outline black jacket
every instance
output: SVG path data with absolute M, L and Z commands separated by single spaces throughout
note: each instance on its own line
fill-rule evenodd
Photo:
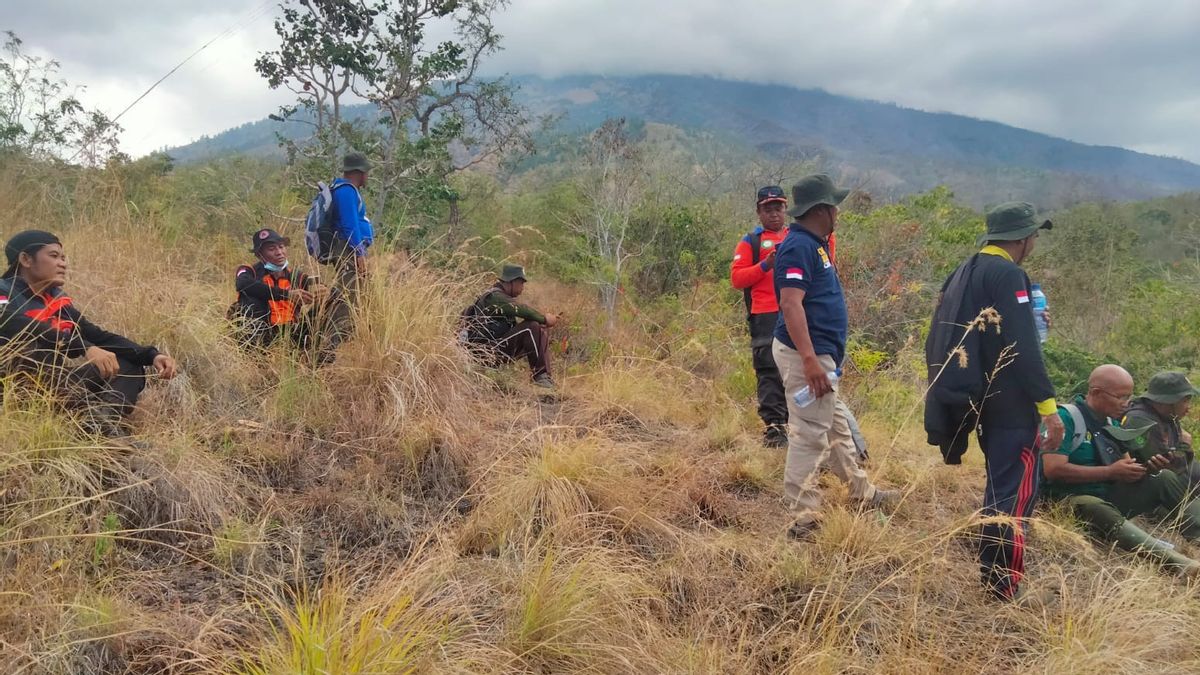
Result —
M 963 430 L 972 431 L 978 423 L 1002 428 L 1035 429 L 1038 423 L 1037 403 L 1054 397 L 1054 390 L 1045 367 L 1031 306 L 1029 278 L 1020 267 L 1002 256 L 980 253 L 967 260 L 946 280 L 925 348 L 931 379 L 941 370 L 941 375 L 931 387 L 926 400 L 926 428 L 931 444 L 941 445 L 947 463 L 956 463 L 967 443 Z M 990 308 L 995 310 L 995 319 L 982 318 L 982 329 L 977 325 L 963 342 L 961 354 L 950 353 L 964 335 L 964 327 Z M 948 360 L 950 364 L 943 370 L 940 366 Z M 973 410 L 980 413 L 976 420 Z
M 286 275 L 277 280 L 267 269 L 261 261 L 252 266 L 246 265 L 238 267 L 235 273 L 235 288 L 237 292 L 237 299 L 231 309 L 231 318 L 238 316 L 254 321 L 264 321 L 276 325 L 294 322 L 298 314 L 299 306 L 288 300 L 288 289 L 293 288 L 308 290 L 312 283 L 311 278 L 304 274 L 289 267 Z
M 82 357 L 90 346 L 96 346 L 112 352 L 119 358 L 141 366 L 151 366 L 159 351 L 151 346 L 142 346 L 124 337 L 107 331 L 88 321 L 61 288 L 55 288 L 42 294 L 36 294 L 20 277 L 0 278 L 0 342 L 20 355 L 43 363 L 59 362 L 65 359 Z

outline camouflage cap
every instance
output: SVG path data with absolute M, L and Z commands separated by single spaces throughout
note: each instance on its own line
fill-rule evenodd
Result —
M 342 172 L 347 173 L 353 171 L 357 171 L 368 172 L 371 168 L 371 164 L 365 155 L 359 152 L 349 152 L 343 159 Z
M 1039 223 L 1034 206 L 1027 202 L 1008 202 L 996 206 L 986 213 L 986 233 L 980 236 L 977 243 L 981 245 L 989 241 L 1017 241 L 1025 239 L 1041 229 L 1051 230 L 1053 226 L 1051 220 L 1042 219 Z
M 1174 404 L 1185 398 L 1197 395 L 1200 391 L 1191 383 L 1183 372 L 1173 371 L 1166 371 L 1154 375 L 1149 382 L 1147 391 L 1143 397 L 1155 402 L 1165 404 Z
M 503 282 L 510 282 L 519 279 L 526 282 L 526 279 L 523 267 L 518 265 L 504 265 L 498 279 Z
M 794 205 L 787 211 L 788 215 L 798 218 L 803 216 L 812 208 L 818 205 L 838 206 L 848 195 L 851 190 L 837 188 L 831 178 L 825 174 L 814 174 L 801 179 L 792 186 L 792 200 Z

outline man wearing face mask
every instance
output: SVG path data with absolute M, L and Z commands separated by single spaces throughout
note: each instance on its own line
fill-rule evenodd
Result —
M 106 435 L 122 435 L 128 430 L 124 420 L 131 413 L 146 382 L 145 368 L 152 367 L 162 379 L 171 379 L 176 373 L 176 363 L 171 357 L 152 346 L 144 346 L 98 327 L 85 318 L 63 289 L 68 268 L 66 255 L 60 240 L 53 233 L 37 230 L 26 230 L 13 236 L 5 246 L 8 267 L 0 279 L 0 351 L 4 358 L 4 371 L 31 377 L 64 394 L 69 407 L 84 412 L 84 423 L 90 430 Z
M 238 324 L 241 342 L 248 346 L 266 347 L 285 334 L 298 346 L 319 348 L 322 363 L 331 360 L 340 336 L 336 333 L 319 329 L 340 325 L 339 318 L 346 310 L 337 293 L 317 284 L 313 278 L 293 268 L 288 260 L 288 239 L 272 229 L 264 228 L 252 234 L 252 252 L 260 259 L 256 264 L 240 266 L 235 272 L 236 301 L 230 309 L 230 318 Z

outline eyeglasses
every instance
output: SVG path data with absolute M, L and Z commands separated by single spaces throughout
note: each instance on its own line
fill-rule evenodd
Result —
M 1098 387 L 1097 390 L 1106 395 L 1119 402 L 1128 403 L 1133 397 L 1132 393 L 1120 395 Z

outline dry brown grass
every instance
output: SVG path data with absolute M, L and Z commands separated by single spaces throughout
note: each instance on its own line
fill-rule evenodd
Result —
M 522 368 L 490 372 L 471 364 L 452 342 L 453 320 L 478 286 L 402 260 L 383 260 L 369 287 L 356 338 L 329 368 L 316 370 L 282 349 L 256 361 L 234 348 L 222 324 L 234 266 L 246 258 L 238 239 L 164 225 L 147 212 L 128 209 L 113 184 L 86 180 L 67 194 L 49 178 L 37 189 L 0 193 L 3 234 L 16 230 L 15 214 L 42 214 L 38 221 L 64 232 L 74 268 L 72 292 L 95 320 L 178 355 L 186 375 L 171 383 L 151 382 L 138 415 L 136 445 L 88 438 L 36 392 L 6 395 L 0 426 L 0 669 L 5 673 L 780 672 L 1151 672 L 1200 670 L 1197 590 L 1128 557 L 1099 549 L 1074 531 L 1068 515 L 1049 509 L 1033 529 L 1030 586 L 1057 592 L 1060 601 L 1045 610 L 995 605 L 980 592 L 970 535 L 982 485 L 982 462 L 973 452 L 963 467 L 943 467 L 903 415 L 911 408 L 911 372 L 878 373 L 858 387 L 878 481 L 906 488 L 905 502 L 890 518 L 856 509 L 838 481 L 829 481 L 826 525 L 811 544 L 790 544 L 779 498 L 783 453 L 760 448 L 747 400 L 732 400 L 721 384 L 740 349 L 736 310 L 713 311 L 703 296 L 687 299 L 681 317 L 698 331 L 675 340 L 666 315 L 656 325 L 623 322 L 610 342 L 586 318 L 599 314 L 581 290 L 553 284 L 533 288 L 540 304 L 570 309 L 583 334 L 570 340 L 557 396 L 528 390 Z M 237 201 L 205 214 L 224 222 L 244 214 Z M 0 174 L 0 186 L 21 180 Z

